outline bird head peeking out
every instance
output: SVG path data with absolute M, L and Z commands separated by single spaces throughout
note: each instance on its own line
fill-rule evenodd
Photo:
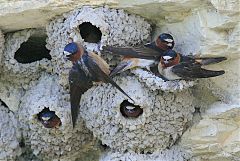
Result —
M 179 63 L 180 61 L 180 54 L 176 52 L 175 51 L 170 49 L 170 50 L 165 51 L 163 56 L 161 58 L 160 62 L 163 68 L 164 67 L 170 67 L 175 65 Z
M 43 111 L 40 112 L 37 116 L 38 116 L 38 120 L 42 123 L 44 127 L 49 128 L 53 128 L 57 127 L 61 125 L 61 121 L 59 117 L 56 115 L 54 111 L 50 111 L 49 108 L 44 108 Z
M 173 35 L 171 35 L 167 33 L 163 33 L 161 34 L 160 34 L 156 40 L 156 42 L 155 42 L 157 47 L 163 50 L 165 50 L 172 49 L 174 46 L 174 40 L 172 36 Z
M 84 47 L 81 45 L 74 42 L 70 42 L 72 43 L 67 44 L 64 49 L 64 54 L 66 59 L 72 61 L 74 63 L 78 61 L 80 59 L 84 52 Z

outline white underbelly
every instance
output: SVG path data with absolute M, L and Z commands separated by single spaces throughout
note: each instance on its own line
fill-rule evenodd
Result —
M 145 67 L 150 66 L 156 61 L 154 60 L 140 59 L 139 59 L 140 68 L 141 67 Z
M 159 66 L 158 65 L 158 69 L 159 73 L 167 79 L 170 80 L 175 80 L 180 79 L 182 78 L 178 76 L 172 72 L 172 67 L 163 68 Z

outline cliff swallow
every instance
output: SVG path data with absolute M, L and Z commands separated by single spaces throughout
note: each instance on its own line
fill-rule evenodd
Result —
M 225 73 L 223 70 L 219 71 L 215 71 L 204 69 L 203 70 L 202 66 L 212 64 L 218 63 L 222 61 L 226 60 L 226 57 L 214 57 L 196 58 L 188 56 L 184 56 L 178 53 L 173 50 L 167 50 L 161 58 L 158 66 L 158 70 L 160 74 L 168 80 L 173 80 L 182 79 L 189 80 L 199 78 L 204 78 L 213 77 L 221 75 Z
M 121 103 L 120 107 L 120 111 L 124 117 L 129 118 L 136 118 L 140 116 L 143 112 L 143 109 L 141 108 L 139 107 L 141 106 L 135 105 L 131 103 L 126 100 L 125 100 Z
M 93 82 L 99 82 L 110 83 L 120 91 L 126 96 L 134 102 L 134 100 L 121 89 L 109 76 L 110 72 L 108 64 L 99 56 L 96 54 L 91 52 L 87 52 L 80 44 L 74 42 L 70 42 L 72 43 L 67 44 L 64 49 L 64 55 L 65 53 L 67 59 L 71 61 L 72 61 L 73 65 L 72 69 L 70 71 L 69 76 L 70 92 L 71 110 L 73 126 L 74 127 L 78 115 L 79 105 L 80 99 L 82 94 L 90 88 L 93 84 Z
M 61 125 L 61 121 L 59 117 L 56 115 L 54 111 L 50 111 L 49 108 L 44 108 L 37 116 L 39 121 L 42 123 L 44 127 L 49 128 L 53 128 L 57 127 Z
M 165 51 L 174 47 L 174 41 L 173 37 L 169 34 L 165 33 L 161 33 L 158 37 L 154 42 L 148 43 L 142 46 L 134 47 L 121 47 L 103 46 L 103 52 L 108 53 L 110 53 L 124 56 L 122 60 L 118 66 L 111 72 L 110 76 L 112 76 L 116 74 L 127 70 L 136 67 L 145 68 L 145 67 L 149 68 L 149 67 L 156 62 L 163 53 Z

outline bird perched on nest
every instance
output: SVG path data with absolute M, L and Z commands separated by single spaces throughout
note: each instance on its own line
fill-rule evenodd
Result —
M 109 76 L 110 72 L 108 64 L 99 56 L 96 54 L 92 52 L 87 52 L 81 44 L 74 42 L 70 42 L 72 43 L 67 44 L 64 49 L 64 54 L 66 55 L 66 59 L 70 60 L 73 64 L 72 68 L 69 73 L 70 95 L 71 109 L 71 113 L 72 117 L 73 127 L 75 126 L 76 120 L 78 115 L 80 99 L 81 99 L 81 95 L 86 91 L 93 86 L 93 82 L 99 82 L 110 83 L 120 91 L 126 96 L 134 102 L 132 98 L 123 91 Z
M 208 70 L 201 67 L 203 66 L 218 63 L 222 61 L 226 60 L 226 57 L 209 57 L 197 58 L 188 56 L 184 56 L 178 53 L 173 50 L 167 50 L 161 58 L 159 63 L 158 66 L 158 71 L 162 76 L 168 80 L 175 80 L 180 79 L 189 80 L 199 78 L 204 78 L 213 77 L 221 75 L 225 73 L 225 71 L 221 70 L 220 71 L 216 71 Z
M 135 67 L 148 68 L 157 61 L 159 61 L 159 59 L 163 53 L 165 51 L 174 47 L 174 40 L 172 36 L 167 33 L 163 33 L 158 36 L 158 37 L 154 42 L 148 43 L 144 45 L 135 47 L 121 47 L 103 46 L 103 53 L 109 53 L 117 55 L 122 55 L 124 56 L 122 60 L 112 72 L 111 70 L 110 76 L 112 76 L 118 73 L 131 69 Z

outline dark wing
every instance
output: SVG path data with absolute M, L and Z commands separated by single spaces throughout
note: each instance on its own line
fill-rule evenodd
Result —
M 119 47 L 107 46 L 103 46 L 103 53 L 107 53 L 117 55 L 127 56 L 137 58 L 146 59 L 155 60 L 153 59 L 158 59 L 164 53 L 162 53 L 151 48 L 145 46 L 131 47 Z
M 118 67 L 116 67 L 111 71 L 110 76 L 111 77 L 117 74 L 118 73 L 122 72 L 126 67 L 127 69 L 127 67 L 129 63 L 130 62 L 121 62 L 116 66 Z
M 71 112 L 72 118 L 73 127 L 75 127 L 76 121 L 78 116 L 80 103 L 81 95 L 88 90 L 92 86 L 92 82 L 91 81 L 81 69 L 78 64 L 74 64 L 72 68 L 69 73 L 69 77 L 70 93 Z
M 87 62 L 86 63 L 86 67 L 87 65 L 88 69 L 92 76 L 93 76 L 99 81 L 105 82 L 106 83 L 110 83 L 125 95 L 134 102 L 135 101 L 120 88 L 122 87 L 120 87 L 105 73 L 103 71 L 92 58 L 88 56 Z
M 176 65 L 172 68 L 172 72 L 176 74 L 178 76 L 183 78 L 184 79 L 204 78 L 213 77 L 221 75 L 225 73 L 223 70 L 219 71 L 214 71 L 208 70 L 201 68 L 201 64 L 197 63 L 188 63 L 184 62 L 177 65 Z

